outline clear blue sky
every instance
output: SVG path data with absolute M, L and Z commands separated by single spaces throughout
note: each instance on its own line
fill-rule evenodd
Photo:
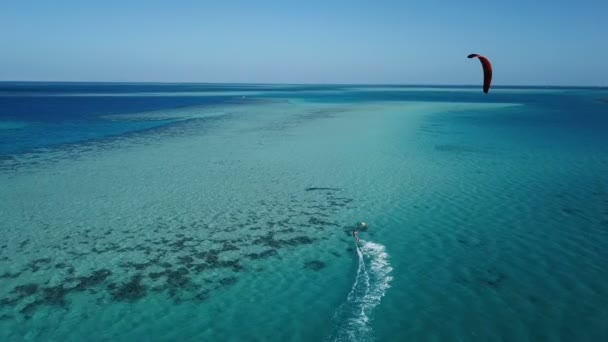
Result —
M 152 1 L 60 1 L 0 0 L 0 80 L 131 81 L 317 83 L 478 84 L 481 79 L 479 61 L 465 59 L 469 53 L 480 53 L 490 58 L 495 69 L 494 84 L 579 85 L 608 85 L 608 0 L 548 0 L 452 1 L 448 0 L 390 1 L 325 0 L 279 1 Z

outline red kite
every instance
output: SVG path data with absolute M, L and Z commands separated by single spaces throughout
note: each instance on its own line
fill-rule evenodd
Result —
M 467 56 L 469 57 L 467 58 L 473 58 L 477 57 L 480 61 L 483 69 L 484 74 L 484 78 L 483 91 L 487 94 L 489 90 L 492 78 L 492 67 L 490 62 L 486 57 L 476 54 L 471 54 Z

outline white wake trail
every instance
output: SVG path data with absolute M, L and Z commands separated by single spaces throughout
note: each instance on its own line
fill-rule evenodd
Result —
M 338 341 L 364 341 L 372 339 L 372 332 L 370 324 L 370 316 L 373 310 L 381 301 L 390 285 L 392 278 L 390 274 L 393 270 L 389 261 L 389 256 L 383 245 L 369 241 L 361 240 L 361 247 L 357 247 L 358 261 L 358 268 L 354 283 L 347 297 L 346 301 L 339 309 L 334 318 L 338 326 L 337 331 L 331 340 Z

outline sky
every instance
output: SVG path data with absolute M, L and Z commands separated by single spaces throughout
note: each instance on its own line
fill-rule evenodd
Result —
M 324 0 L 176 1 L 135 0 L 129 1 L 66 1 L 0 0 L 0 80 L 31 81 L 198 82 L 277 83 L 438 84 L 477 84 L 482 80 L 479 61 L 465 58 L 471 52 L 487 56 L 494 65 L 494 85 L 575 85 L 608 86 L 608 0 L 527 0 L 451 1 L 447 0 L 393 1 Z

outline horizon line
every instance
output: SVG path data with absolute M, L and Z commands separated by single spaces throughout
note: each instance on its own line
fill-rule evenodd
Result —
M 156 84 L 160 85 L 165 84 L 178 85 L 182 84 L 187 85 L 193 85 L 197 84 L 204 85 L 263 85 L 274 86 L 278 85 L 289 86 L 309 86 L 313 85 L 326 86 L 392 86 L 396 87 L 400 86 L 407 87 L 476 87 L 481 86 L 476 84 L 457 84 L 453 83 L 449 84 L 413 83 L 333 83 L 325 82 L 317 83 L 309 82 L 297 83 L 275 82 L 217 82 L 195 81 L 85 81 L 33 80 L 0 80 L 0 83 L 45 83 L 68 84 L 140 84 L 144 85 L 149 84 L 151 85 Z M 510 84 L 496 84 L 491 87 L 517 88 L 525 87 L 540 88 L 608 88 L 608 85 L 549 85 L 527 84 L 516 85 Z

